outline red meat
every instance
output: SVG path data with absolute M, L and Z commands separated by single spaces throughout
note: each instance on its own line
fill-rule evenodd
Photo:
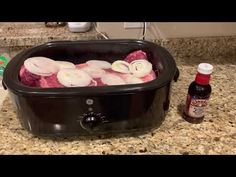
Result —
M 124 60 L 129 63 L 130 63 L 135 60 L 142 59 L 146 59 L 147 61 L 147 57 L 146 53 L 141 50 L 137 50 L 139 51 L 135 51 L 127 55 L 125 59 Z
M 39 84 L 37 84 L 39 80 L 39 79 L 42 77 L 37 75 L 30 73 L 23 65 L 20 70 L 20 75 L 19 73 L 20 77 L 20 81 L 24 84 L 28 86 L 30 86 L 34 87 L 38 85 Z
M 60 84 L 57 78 L 57 76 L 58 75 L 54 74 L 53 75 L 45 77 L 41 77 L 41 79 L 39 81 L 39 87 L 44 88 L 60 88 L 65 87 L 61 84 Z
M 154 71 L 152 70 L 149 74 L 141 78 L 144 82 L 148 82 L 153 80 L 156 79 L 156 75 Z

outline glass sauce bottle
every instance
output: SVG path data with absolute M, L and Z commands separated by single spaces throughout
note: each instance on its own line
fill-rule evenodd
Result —
M 211 74 L 213 70 L 213 66 L 207 63 L 202 63 L 198 65 L 197 73 L 198 72 L 196 75 L 195 81 L 192 82 L 189 87 L 188 92 L 185 108 L 183 115 L 183 118 L 187 121 L 191 123 L 200 123 L 203 121 L 204 117 L 204 112 L 211 94 L 211 87 L 209 83 Z

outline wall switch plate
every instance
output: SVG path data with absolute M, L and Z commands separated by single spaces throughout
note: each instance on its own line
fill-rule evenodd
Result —
M 143 22 L 124 22 L 124 27 L 125 29 L 138 28 L 143 28 L 144 25 Z M 147 21 L 146 24 L 148 28 L 150 26 L 150 22 L 148 23 Z

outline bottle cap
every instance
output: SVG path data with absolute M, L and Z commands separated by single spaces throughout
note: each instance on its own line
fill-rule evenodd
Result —
M 200 63 L 198 66 L 197 71 L 202 74 L 209 75 L 213 72 L 213 66 L 211 64 L 205 63 Z

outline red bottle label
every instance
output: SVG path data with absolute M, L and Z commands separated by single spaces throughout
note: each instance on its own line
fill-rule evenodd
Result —
M 186 112 L 188 116 L 196 118 L 200 118 L 204 116 L 205 107 L 207 106 L 208 102 L 209 99 L 199 99 L 191 97 L 188 93 L 186 104 L 186 108 L 185 112 Z

